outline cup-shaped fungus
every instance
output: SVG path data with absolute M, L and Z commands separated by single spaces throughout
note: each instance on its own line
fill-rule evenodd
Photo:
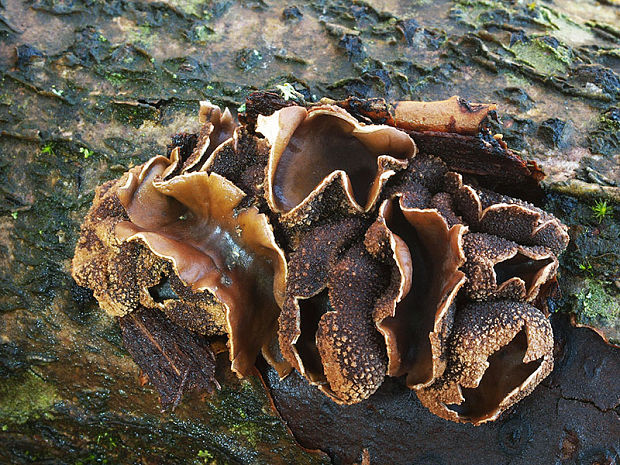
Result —
M 267 217 L 252 206 L 235 211 L 246 195 L 229 181 L 215 173 L 197 172 L 184 174 L 165 181 L 158 180 L 165 170 L 166 161 L 156 157 L 136 175 L 131 172 L 126 184 L 117 192 L 130 219 L 116 224 L 116 235 L 121 242 L 137 241 L 146 245 L 154 254 L 171 262 L 176 275 L 192 291 L 205 291 L 212 295 L 224 313 L 229 340 L 232 369 L 240 374 L 247 374 L 253 365 L 257 354 L 273 334 L 279 311 L 276 299 L 282 299 L 286 267 L 283 253 L 277 245 Z M 160 303 L 153 299 L 150 306 L 159 307 L 173 320 L 200 332 L 202 314 L 183 315 L 174 300 L 159 296 Z M 166 283 L 155 285 L 160 288 Z
M 538 245 L 546 247 L 556 255 L 562 252 L 568 244 L 569 240 L 567 229 L 558 219 L 546 212 L 526 202 L 503 195 L 484 189 L 478 189 L 464 183 L 461 175 L 454 172 L 446 173 L 445 185 L 446 191 L 452 194 L 458 211 L 466 222 L 473 230 L 496 235 L 524 245 Z
M 364 230 L 364 222 L 358 218 L 350 218 L 313 229 L 303 236 L 296 250 L 290 255 L 288 280 L 285 301 L 280 318 L 279 338 L 282 355 L 311 382 L 338 403 L 354 403 L 365 399 L 377 389 L 382 382 L 386 371 L 386 357 L 380 335 L 374 326 L 372 315 L 374 303 L 383 286 L 383 270 L 370 256 L 359 243 L 351 246 Z
M 543 313 L 528 304 L 510 301 L 497 301 L 471 304 L 457 311 L 452 334 L 448 343 L 448 359 L 445 373 L 431 385 L 417 391 L 418 396 L 424 405 L 437 415 L 455 421 L 479 424 L 496 419 L 502 412 L 527 395 L 550 373 L 553 367 L 553 336 L 550 323 Z
M 474 300 L 507 299 L 522 301 L 531 301 L 536 298 L 541 287 L 555 276 L 558 265 L 557 258 L 546 248 L 539 246 L 522 246 L 497 236 L 483 233 L 469 233 L 464 238 L 464 249 L 467 260 L 463 267 L 468 279 L 464 289 L 466 295 Z
M 186 384 L 200 388 L 214 383 L 215 360 L 202 336 L 228 335 L 232 369 L 242 376 L 249 374 L 260 351 L 282 376 L 292 366 L 336 403 L 349 404 L 363 401 L 378 389 L 386 376 L 401 376 L 432 412 L 446 419 L 477 424 L 490 421 L 529 392 L 551 371 L 553 338 L 548 320 L 537 307 L 551 289 L 558 266 L 557 256 L 568 244 L 567 228 L 551 215 L 526 202 L 477 187 L 477 173 L 484 186 L 500 165 L 504 181 L 515 173 L 535 183 L 541 173 L 511 153 L 484 128 L 494 105 L 472 105 L 456 97 L 442 102 L 398 102 L 348 100 L 335 105 L 302 106 L 255 94 L 248 102 L 247 124 L 236 128 L 230 112 L 202 103 L 200 111 L 201 133 L 176 135 L 167 157 L 159 156 L 96 189 L 95 199 L 83 225 L 73 262 L 73 274 L 78 284 L 92 288 L 103 309 L 120 318 L 124 336 L 149 343 L 143 332 L 151 332 L 151 348 L 125 341 L 133 357 L 160 360 L 151 375 L 165 401 L 177 403 Z M 488 150 L 475 163 L 459 161 L 463 153 L 472 154 L 492 140 L 502 156 Z M 200 356 L 186 358 L 181 351 L 163 357 L 159 345 L 182 346 Z M 468 150 L 444 153 L 435 149 L 454 139 Z M 412 137 L 425 141 L 420 155 Z M 153 315 L 165 315 L 169 321 L 153 321 Z M 471 184 L 463 182 L 461 171 L 471 176 Z M 392 125 L 366 124 L 369 120 Z
M 202 125 L 197 137 L 197 142 L 191 153 L 188 157 L 181 157 L 182 161 L 176 169 L 177 172 L 189 172 L 200 168 L 207 158 L 222 144 L 230 139 L 238 126 L 227 107 L 223 113 L 219 107 L 206 101 L 200 101 L 199 121 Z
M 240 375 L 247 375 L 253 368 L 257 354 L 268 345 L 275 333 L 286 280 L 286 264 L 284 254 L 276 242 L 268 218 L 254 206 L 242 204 L 247 195 L 231 182 L 218 174 L 204 171 L 184 172 L 174 176 L 180 161 L 178 146 L 169 157 L 158 156 L 131 170 L 105 194 L 116 199 L 119 214 L 107 229 L 107 269 L 110 273 L 105 282 L 116 282 L 124 279 L 123 272 L 132 276 L 124 282 L 126 291 L 109 304 L 102 298 L 102 305 L 115 316 L 122 316 L 139 306 L 161 310 L 175 323 L 201 334 L 228 334 L 232 369 Z M 93 279 L 97 275 L 85 273 L 81 253 L 77 253 L 74 262 L 74 275 L 77 281 L 94 289 L 97 296 L 110 293 Z M 89 237 L 88 225 L 92 225 L 100 207 L 95 203 L 83 230 L 83 237 Z M 79 243 L 78 251 L 86 247 L 87 243 Z
M 407 375 L 406 380 L 408 387 L 415 388 L 427 385 L 443 373 L 445 345 L 454 314 L 453 302 L 465 280 L 464 273 L 458 269 L 465 263 L 461 239 L 467 228 L 460 224 L 450 227 L 438 210 L 405 207 L 402 195 L 384 201 L 380 207 L 378 218 L 366 235 L 366 247 L 374 254 L 391 255 L 392 267 L 392 281 L 387 291 L 377 302 L 374 316 L 376 324 L 385 339 L 389 363 L 387 374 L 393 376 Z
M 290 216 L 300 215 L 312 194 L 317 195 L 329 184 L 338 183 L 346 194 L 353 210 L 367 211 L 373 206 L 381 191 L 382 186 L 396 170 L 406 167 L 408 159 L 415 155 L 415 145 L 407 134 L 393 127 L 382 125 L 366 125 L 359 122 L 343 109 L 330 105 L 320 105 L 309 109 L 299 106 L 286 107 L 266 117 L 259 114 L 256 131 L 265 136 L 271 146 L 266 183 L 266 195 L 269 206 L 273 211 Z

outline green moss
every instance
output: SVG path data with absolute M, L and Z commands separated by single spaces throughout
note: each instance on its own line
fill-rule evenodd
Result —
M 585 278 L 583 289 L 575 295 L 577 302 L 575 308 L 575 314 L 577 323 L 591 326 L 600 330 L 611 342 L 620 343 L 620 299 L 617 295 L 613 295 L 602 282 L 589 278 Z
M 257 391 L 253 389 L 251 383 L 247 381 L 242 381 L 241 390 L 229 390 L 224 388 L 222 392 L 223 396 L 209 406 L 213 413 L 215 422 L 219 424 L 221 422 L 227 425 L 229 431 L 236 440 L 248 445 L 252 448 L 256 448 L 258 444 L 267 440 L 272 439 L 265 435 L 267 430 L 264 423 L 270 421 L 262 411 L 262 405 L 261 400 L 257 396 Z
M 516 41 L 513 45 L 508 47 L 509 51 L 514 54 L 515 58 L 522 63 L 530 66 L 539 72 L 548 75 L 554 75 L 566 73 L 572 61 L 570 57 L 570 52 L 566 47 L 559 45 L 555 48 L 540 38 L 524 41 Z
M 105 76 L 106 79 L 113 84 L 118 86 L 123 84 L 127 79 L 127 78 L 120 73 L 116 72 L 110 72 L 112 73 L 107 73 Z
M 536 5 L 539 21 L 546 26 L 553 36 L 564 42 L 573 46 L 577 46 L 592 42 L 596 42 L 596 37 L 589 27 L 581 25 L 567 16 L 544 5 Z
M 194 16 L 200 18 L 211 19 L 212 14 L 207 8 L 212 2 L 206 2 L 203 0 L 170 0 L 170 3 L 184 13 L 188 15 Z
M 89 158 L 90 156 L 94 155 L 94 153 L 93 151 L 89 149 L 84 147 L 80 147 L 79 151 L 83 154 L 85 159 Z
M 488 14 L 492 13 L 496 16 L 499 15 L 508 17 L 513 11 L 500 2 L 480 0 L 474 1 L 465 0 L 456 2 L 456 6 L 452 10 L 452 15 L 460 22 L 472 28 L 477 29 L 483 26 L 492 19 Z
M 586 279 L 584 288 L 576 295 L 578 302 L 578 309 L 584 318 L 593 319 L 615 320 L 620 318 L 620 306 L 618 300 L 608 292 L 603 284 L 593 279 Z
M 217 40 L 219 36 L 212 28 L 207 25 L 203 24 L 199 24 L 190 29 L 185 35 L 190 42 L 199 43 L 205 43 Z
M 54 156 L 53 147 L 53 143 L 49 142 L 50 143 L 46 143 L 41 149 L 41 154 L 49 155 Z
M 140 44 L 148 48 L 153 45 L 154 39 L 154 34 L 150 25 L 146 24 L 139 26 L 135 29 L 129 31 L 127 36 L 127 40 L 132 43 Z
M 139 128 L 145 120 L 157 121 L 158 111 L 155 107 L 149 105 L 138 103 L 113 102 L 114 116 L 121 123 L 134 126 L 135 128 Z
M 194 465 L 217 465 L 221 463 L 218 459 L 217 454 L 207 449 L 200 449 L 196 455 L 196 457 L 193 462 Z
M 606 200 L 597 200 L 594 206 L 591 207 L 592 212 L 595 219 L 600 223 L 606 218 L 613 214 L 613 206 L 609 205 Z
M 96 445 L 98 446 L 107 448 L 113 450 L 117 448 L 117 440 L 114 436 L 107 432 L 102 433 L 104 434 L 99 434 L 96 439 Z
M 5 380 L 0 383 L 0 418 L 4 421 L 10 421 L 22 424 L 31 418 L 37 418 L 48 413 L 50 409 L 58 398 L 55 387 L 47 383 L 30 371 Z

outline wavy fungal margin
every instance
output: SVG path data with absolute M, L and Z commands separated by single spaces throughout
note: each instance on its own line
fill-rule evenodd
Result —
M 553 367 L 553 334 L 542 303 L 554 287 L 559 255 L 568 245 L 567 228 L 557 218 L 527 202 L 484 187 L 492 173 L 488 166 L 502 166 L 502 180 L 512 172 L 535 186 L 543 173 L 509 151 L 487 128 L 496 106 L 470 103 L 458 97 L 438 102 L 327 101 L 305 106 L 281 100 L 268 92 L 250 95 L 239 125 L 228 110 L 201 101 L 199 133 L 174 135 L 166 155 L 156 156 L 97 189 L 92 206 L 84 220 L 71 271 L 78 284 L 92 289 L 103 310 L 119 319 L 126 347 L 160 393 L 162 404 L 175 406 L 186 391 L 216 388 L 214 357 L 218 338 L 226 337 L 231 367 L 239 376 L 249 376 L 260 353 L 283 377 L 294 368 L 333 401 L 344 405 L 364 401 L 379 388 L 386 376 L 400 376 L 432 412 L 448 420 L 478 424 L 493 420 L 533 390 Z

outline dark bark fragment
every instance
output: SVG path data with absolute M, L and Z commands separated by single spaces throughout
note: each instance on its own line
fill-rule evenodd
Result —
M 542 170 L 533 162 L 524 160 L 511 151 L 505 148 L 505 144 L 485 135 L 469 136 L 450 133 L 432 132 L 419 132 L 413 131 L 409 133 L 418 146 L 420 152 L 437 156 L 445 162 L 449 169 L 465 174 L 473 175 L 483 186 L 507 195 L 514 196 L 536 203 L 542 198 L 542 192 L 539 183 L 544 177 Z
M 170 322 L 163 314 L 155 310 L 141 308 L 119 319 L 124 344 L 134 360 L 147 376 L 159 393 L 163 409 L 176 407 L 184 395 L 194 390 L 211 392 L 220 386 L 215 378 L 215 357 L 206 339 Z
M 278 94 L 274 92 L 257 91 L 252 93 L 247 97 L 245 102 L 246 108 L 244 113 L 239 115 L 239 121 L 251 130 L 255 127 L 258 115 L 268 116 L 272 114 L 276 111 L 289 106 L 296 105 L 296 103 L 292 101 L 288 101 L 284 99 Z

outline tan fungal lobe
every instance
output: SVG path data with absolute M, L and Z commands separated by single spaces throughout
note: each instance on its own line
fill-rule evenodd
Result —
M 238 188 L 217 174 L 201 171 L 181 175 L 164 182 L 141 173 L 137 178 L 150 183 L 148 187 L 137 186 L 133 194 L 131 190 L 135 183 L 126 185 L 119 194 L 129 215 L 129 220 L 116 224 L 116 235 L 122 241 L 142 241 L 155 254 L 170 261 L 180 279 L 194 290 L 211 292 L 226 310 L 232 367 L 239 374 L 247 374 L 253 365 L 256 355 L 271 333 L 279 312 L 277 301 L 282 302 L 286 269 L 283 253 L 276 244 L 268 219 L 253 207 L 234 212 L 246 195 Z M 159 171 L 151 164 L 144 169 Z M 160 208 L 150 214 L 153 204 Z
M 116 282 L 120 276 L 111 266 L 121 257 L 129 245 L 136 244 L 141 253 L 132 253 L 134 263 L 125 261 L 126 270 L 157 270 L 138 274 L 138 279 L 129 280 L 127 296 L 120 295 L 112 305 L 107 305 L 114 314 L 121 316 L 131 312 L 139 304 L 160 310 L 177 323 L 204 334 L 228 334 L 232 370 L 242 375 L 252 372 L 256 356 L 274 335 L 280 306 L 283 301 L 286 276 L 285 255 L 276 242 L 269 220 L 253 206 L 240 206 L 247 195 L 228 180 L 217 174 L 204 171 L 178 172 L 179 148 L 175 148 L 169 157 L 155 156 L 144 165 L 133 169 L 116 185 L 112 194 L 118 201 L 121 213 L 108 228 L 106 239 L 112 248 L 108 258 L 108 281 Z M 211 136 L 232 128 L 230 113 L 213 110 L 205 118 L 205 126 L 212 128 Z M 78 261 L 80 254 L 76 253 L 73 273 L 82 275 Z M 86 276 L 85 284 L 97 288 L 99 284 Z M 206 149 L 201 155 L 211 155 Z
M 388 157 L 402 164 L 415 155 L 415 144 L 406 134 L 392 127 L 379 125 L 363 125 L 341 108 L 323 104 L 308 110 L 298 106 L 284 108 L 267 117 L 259 116 L 256 130 L 265 136 L 271 146 L 267 176 L 266 195 L 271 209 L 277 212 L 289 212 L 297 207 L 330 176 L 337 178 L 354 206 L 361 210 L 368 210 L 374 203 L 384 182 L 394 173 L 390 170 L 381 169 L 381 157 Z
M 205 157 L 207 157 L 214 153 L 219 146 L 230 139 L 233 135 L 237 125 L 228 108 L 222 112 L 220 108 L 207 101 L 200 101 L 199 121 L 203 124 L 199 137 L 199 141 L 192 155 L 193 164 L 191 158 L 184 170 L 184 171 L 205 161 Z
M 537 309 L 527 304 L 508 301 L 473 303 L 459 310 L 455 319 L 453 332 L 449 342 L 449 355 L 446 372 L 430 386 L 417 391 L 420 401 L 434 413 L 449 420 L 479 424 L 494 420 L 505 410 L 531 392 L 541 380 L 549 374 L 553 367 L 553 338 L 551 326 L 547 318 Z
M 363 221 L 352 218 L 306 234 L 290 258 L 287 297 L 280 318 L 279 340 L 283 355 L 312 383 L 338 403 L 354 403 L 365 399 L 379 387 L 385 375 L 386 358 L 380 336 L 374 325 L 372 315 L 374 302 L 383 285 L 381 278 L 384 269 L 377 265 L 360 244 L 351 248 L 351 243 L 363 230 Z
M 398 292 L 379 301 L 375 315 L 378 328 L 384 336 L 389 360 L 388 374 L 392 376 L 407 374 L 407 383 L 411 388 L 425 385 L 441 374 L 444 368 L 442 358 L 445 348 L 446 329 L 451 325 L 452 312 L 451 307 L 458 291 L 465 281 L 464 274 L 458 269 L 465 261 L 462 246 L 462 235 L 467 229 L 461 225 L 450 227 L 437 210 L 405 208 L 400 197 L 385 201 L 381 206 L 379 219 L 389 237 L 392 256 L 400 275 L 400 284 L 396 288 Z M 372 240 L 367 235 L 367 243 Z
M 565 249 L 569 242 L 568 229 L 558 219 L 538 208 L 526 202 L 486 190 L 478 189 L 464 183 L 461 175 L 454 172 L 446 173 L 445 188 L 453 197 L 457 210 L 473 230 L 497 235 L 524 245 L 539 245 L 547 248 L 557 255 Z
M 463 291 L 473 300 L 504 299 L 509 299 L 521 301 L 531 301 L 535 299 L 540 289 L 555 276 L 558 266 L 557 258 L 547 249 L 539 246 L 535 247 L 521 246 L 515 243 L 499 237 L 483 233 L 472 233 L 466 235 L 464 239 L 464 247 L 467 260 L 463 268 L 468 279 Z

